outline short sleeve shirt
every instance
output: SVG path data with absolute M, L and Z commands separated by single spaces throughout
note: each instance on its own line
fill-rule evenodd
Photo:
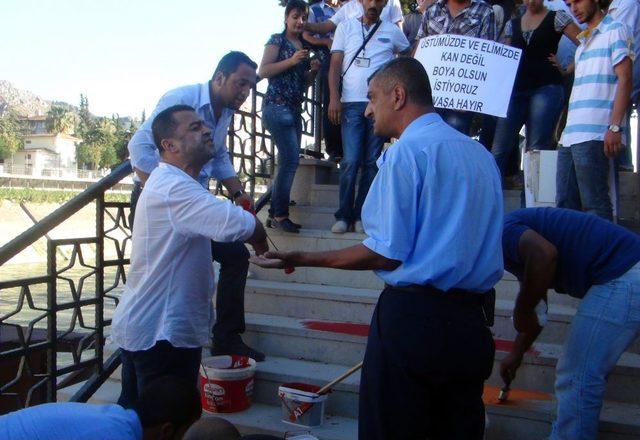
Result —
M 371 186 L 362 209 L 362 222 L 368 237 L 363 244 L 374 252 L 388 258 L 400 261 L 401 265 L 393 271 L 377 270 L 376 274 L 388 284 L 394 286 L 429 285 L 444 291 L 455 288 L 476 292 L 484 292 L 492 288 L 502 277 L 501 224 L 497 220 L 503 216 L 503 198 L 498 170 L 492 155 L 480 144 L 449 126 L 436 113 L 429 113 L 416 119 L 405 129 L 400 138 L 381 155 L 378 161 L 379 170 Z
M 292 67 L 269 79 L 269 83 L 267 89 L 264 100 L 264 104 L 279 104 L 287 106 L 293 111 L 300 112 L 306 86 L 305 74 L 309 69 L 311 63 L 307 60 Z M 273 45 L 279 48 L 276 62 L 282 61 L 290 58 L 295 54 L 298 49 L 281 33 L 279 34 L 273 34 L 268 41 L 266 45 Z
M 521 278 L 524 268 L 518 249 L 521 236 L 527 230 L 531 229 L 555 246 L 557 250 L 557 260 L 556 279 L 553 287 L 557 291 L 581 299 L 591 286 L 608 282 L 623 275 L 640 260 L 640 237 L 615 224 L 595 216 L 572 210 L 556 208 L 530 208 L 513 211 L 505 216 L 502 243 L 506 270 Z
M 0 416 L 0 438 L 4 440 L 111 440 L 143 440 L 142 427 L 139 419 L 135 411 L 113 404 L 109 405 L 98 405 L 81 403 L 63 402 L 38 405 Z
M 342 102 L 367 102 L 368 78 L 384 64 L 392 59 L 394 55 L 409 48 L 409 42 L 399 27 L 383 20 L 375 33 L 367 44 L 364 50 L 359 53 L 358 57 L 368 60 L 364 66 L 354 62 L 343 77 L 343 85 Z M 342 68 L 343 74 L 373 27 L 367 28 L 360 19 L 350 19 L 339 24 L 336 30 L 331 52 L 344 52 Z
M 615 97 L 618 81 L 614 68 L 627 57 L 634 61 L 633 39 L 627 26 L 606 15 L 595 29 L 581 32 L 578 37 L 581 43 L 576 50 L 574 80 L 570 98 L 566 125 L 561 138 L 561 144 L 565 147 L 589 141 L 603 141 L 609 125 Z M 623 131 L 626 127 L 626 119 L 622 120 Z M 626 136 L 622 136 L 622 142 L 626 143 Z
M 252 235 L 255 228 L 255 217 L 229 201 L 216 198 L 182 170 L 166 163 L 161 163 L 150 175 L 138 201 L 133 231 L 131 261 L 127 282 L 119 304 L 114 312 L 111 337 L 116 345 L 128 351 L 146 350 L 154 346 L 157 341 L 166 340 L 176 347 L 193 348 L 207 344 L 213 319 L 212 299 L 215 287 L 211 256 L 211 240 L 223 242 L 244 241 Z
M 556 11 L 554 19 L 554 29 L 556 33 L 562 33 L 566 27 L 570 24 L 574 22 L 573 18 L 569 14 L 562 10 L 558 10 L 560 11 Z M 513 35 L 513 27 L 511 19 L 505 26 L 504 34 L 504 38 L 511 38 Z M 528 43 L 536 29 L 523 31 L 522 32 L 524 40 Z

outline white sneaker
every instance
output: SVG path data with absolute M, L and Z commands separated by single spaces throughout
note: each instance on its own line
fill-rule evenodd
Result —
M 354 231 L 357 233 L 364 233 L 364 229 L 363 226 L 362 221 L 359 220 L 355 222 L 354 227 Z
M 345 221 L 341 220 L 339 220 L 335 222 L 335 223 L 331 228 L 331 232 L 334 233 L 339 234 L 343 234 L 347 231 L 348 227 L 348 225 Z

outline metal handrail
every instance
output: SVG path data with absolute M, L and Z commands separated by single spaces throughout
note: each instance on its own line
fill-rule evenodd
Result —
M 115 168 L 110 174 L 97 182 L 91 185 L 85 190 L 67 202 L 58 209 L 53 212 L 0 248 L 0 265 L 2 265 L 46 234 L 85 206 L 93 202 L 101 194 L 112 187 L 132 172 L 132 168 L 128 159 Z

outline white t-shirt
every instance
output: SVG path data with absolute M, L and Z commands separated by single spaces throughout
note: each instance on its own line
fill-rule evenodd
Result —
M 357 0 L 351 0 L 340 8 L 329 20 L 333 22 L 336 26 L 347 19 L 363 17 L 362 16 L 364 12 L 362 4 Z M 383 9 L 380 16 L 380 19 L 394 24 L 403 21 L 403 15 L 399 0 L 389 0 L 387 4 Z
M 208 341 L 213 317 L 212 299 L 215 289 L 210 240 L 228 242 L 249 239 L 255 228 L 255 216 L 229 202 L 217 199 L 190 176 L 178 168 L 161 162 L 152 172 L 142 192 L 137 205 L 132 243 L 131 263 L 125 289 L 113 317 L 111 337 L 116 345 L 128 351 L 146 350 L 154 346 L 157 341 L 166 340 L 176 347 L 192 348 L 204 346 Z
M 381 66 L 392 59 L 394 55 L 407 49 L 410 44 L 402 31 L 394 24 L 383 21 L 364 49 L 357 57 L 368 60 L 368 65 L 360 65 L 356 62 L 352 63 L 343 80 L 342 102 L 367 102 L 368 79 Z M 372 28 L 366 29 L 360 19 L 351 18 L 337 26 L 331 51 L 344 53 L 342 68 L 343 74 Z

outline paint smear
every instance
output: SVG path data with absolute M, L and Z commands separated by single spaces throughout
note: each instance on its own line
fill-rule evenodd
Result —
M 489 405 L 512 406 L 516 406 L 526 401 L 551 401 L 553 397 L 552 394 L 536 391 L 513 389 L 510 390 L 508 400 L 504 402 L 500 402 L 498 398 L 500 387 L 485 385 L 484 389 L 483 400 L 485 404 Z
M 365 324 L 360 324 L 340 322 L 319 321 L 305 320 L 301 322 L 306 329 L 352 335 L 364 337 L 368 336 L 369 330 L 369 325 Z
M 364 337 L 368 336 L 369 330 L 369 325 L 365 324 L 360 324 L 340 322 L 304 320 L 300 322 L 306 329 L 344 334 Z M 496 351 L 511 351 L 513 347 L 514 341 L 501 339 L 495 339 Z M 540 352 L 536 350 L 534 345 L 527 352 L 535 356 L 539 356 Z

